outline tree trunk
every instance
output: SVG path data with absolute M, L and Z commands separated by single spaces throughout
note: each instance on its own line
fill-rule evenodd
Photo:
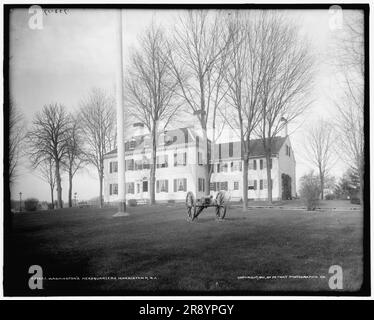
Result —
M 268 202 L 271 203 L 272 203 L 272 191 L 271 176 L 271 172 L 270 163 L 271 155 L 269 151 L 267 151 L 266 154 L 266 164 L 267 178 L 268 196 Z
M 248 212 L 248 157 L 245 157 L 244 161 L 243 159 L 243 177 L 242 175 L 243 181 L 243 212 Z
M 157 148 L 156 133 L 156 129 L 154 129 L 152 133 L 152 146 L 151 159 L 150 178 L 150 186 L 149 190 L 150 194 L 150 205 L 154 205 L 155 203 L 155 187 L 156 181 L 155 176 L 156 170 Z
M 56 174 L 57 192 L 57 196 L 58 206 L 59 208 L 63 208 L 62 199 L 62 194 L 61 179 L 59 167 L 59 161 L 55 161 L 56 169 L 55 168 Z
M 72 206 L 72 182 L 73 178 L 71 170 L 69 170 L 69 184 L 68 199 L 68 203 L 70 209 Z
M 99 185 L 100 183 L 99 192 L 99 204 L 100 208 L 103 208 L 103 174 L 101 173 L 99 173 Z
M 321 195 L 321 200 L 325 199 L 324 198 L 324 176 L 322 172 L 321 171 L 320 169 L 320 179 Z
M 52 186 L 50 186 L 51 196 L 52 209 L 54 209 L 54 187 Z

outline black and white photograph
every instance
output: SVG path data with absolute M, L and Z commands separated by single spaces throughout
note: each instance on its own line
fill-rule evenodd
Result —
M 370 296 L 370 249 L 369 94 L 369 4 L 272 5 L 240 4 L 179 5 L 123 4 L 61 4 L 4 4 L 4 131 L 4 245 L 3 294 L 9 297 L 68 296 Z M 139 314 L 153 314 L 151 309 L 143 309 Z

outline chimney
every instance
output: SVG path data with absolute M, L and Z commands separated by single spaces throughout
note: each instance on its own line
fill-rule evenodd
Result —
M 286 118 L 283 117 L 279 120 L 285 123 L 284 126 L 284 132 L 286 138 L 288 135 L 288 122 Z

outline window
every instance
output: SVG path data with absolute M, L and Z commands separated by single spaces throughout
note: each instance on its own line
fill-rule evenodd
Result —
M 254 181 L 256 180 L 248 180 L 248 190 L 254 190 L 254 184 L 255 182 Z
M 253 170 L 254 168 L 254 161 L 249 160 L 248 163 L 248 170 Z
M 220 171 L 220 165 L 221 164 L 217 163 L 217 168 L 216 172 L 219 173 Z
M 144 192 L 148 192 L 148 181 L 143 181 L 143 189 L 142 187 L 143 191 Z
M 219 190 L 223 190 L 227 191 L 228 189 L 228 183 L 227 181 L 225 182 L 220 182 L 219 184 L 219 188 L 220 186 Z
M 109 184 L 109 194 L 112 195 L 118 195 L 118 184 Z
M 168 192 L 168 180 L 157 180 L 156 183 L 156 191 L 157 193 L 164 192 Z
M 116 172 L 118 172 L 118 162 L 116 161 L 112 162 L 110 162 L 110 168 L 109 172 L 111 173 Z
M 253 170 L 257 170 L 257 164 L 256 160 L 253 160 Z
M 242 171 L 242 162 L 240 161 L 233 161 L 235 162 L 231 162 L 231 171 Z
M 140 184 L 138 182 L 137 187 L 137 193 L 140 193 Z
M 202 166 L 203 164 L 203 156 L 201 152 L 198 152 L 198 165 Z
M 260 163 L 260 170 L 264 169 L 263 168 L 263 161 L 261 158 Z
M 257 180 L 254 180 L 253 189 L 256 190 L 257 190 Z
M 269 161 L 270 167 L 270 169 L 272 169 L 273 161 L 272 157 L 271 159 L 270 157 L 270 163 Z
M 143 158 L 142 162 L 143 161 L 142 165 L 143 169 L 150 169 L 150 159 L 149 159 L 145 157 L 143 157 Z
M 260 179 L 260 190 L 263 190 L 263 179 Z
M 229 142 L 229 157 L 232 157 L 233 155 L 233 142 Z
M 198 178 L 198 189 L 199 193 L 200 191 L 204 192 L 205 190 L 205 179 L 203 178 Z
M 130 182 L 125 184 L 126 186 L 126 193 L 129 194 L 134 194 L 134 184 L 133 182 Z
M 134 170 L 134 160 L 132 159 L 128 160 L 125 161 L 126 170 Z
M 134 139 L 130 140 L 129 145 L 129 150 L 134 150 L 136 145 L 136 141 L 137 140 Z
M 212 191 L 216 191 L 216 182 L 211 182 L 210 185 L 210 190 Z
M 227 163 L 223 163 L 221 167 L 221 172 L 228 172 L 228 164 Z
M 143 161 L 141 160 L 135 160 L 135 170 L 142 170 L 143 168 Z
M 286 147 L 286 155 L 290 156 L 291 154 L 291 146 L 290 148 L 287 144 Z
M 181 191 L 187 191 L 187 180 L 186 178 L 182 178 L 180 179 L 174 179 L 174 192 Z
M 168 167 L 168 155 L 159 155 L 161 156 L 157 156 L 156 161 L 157 165 L 155 166 L 158 168 L 164 168 Z
M 186 166 L 186 162 L 187 154 L 186 152 L 182 153 L 174 153 L 174 166 Z
M 239 182 L 238 181 L 234 181 L 234 190 L 239 190 Z

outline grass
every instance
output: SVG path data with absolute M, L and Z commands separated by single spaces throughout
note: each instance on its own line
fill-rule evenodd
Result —
M 15 214 L 11 249 L 8 264 L 11 270 L 6 283 L 5 295 L 72 295 L 105 294 L 115 295 L 128 294 L 167 294 L 171 292 L 187 294 L 199 291 L 213 294 L 248 293 L 254 291 L 328 291 L 329 266 L 340 265 L 343 269 L 343 290 L 354 291 L 360 288 L 363 275 L 363 257 L 362 236 L 363 222 L 362 211 L 342 212 L 311 212 L 292 210 L 258 209 L 243 213 L 239 207 L 230 208 L 224 222 L 215 222 L 213 208 L 204 211 L 195 223 L 186 222 L 186 210 L 182 204 L 162 205 L 129 208 L 130 216 L 113 218 L 116 209 L 71 209 Z M 32 265 L 40 265 L 46 278 L 55 278 L 43 282 L 43 290 L 30 290 L 28 286 L 28 268 Z M 60 277 L 118 277 L 110 280 L 55 280 Z M 319 276 L 315 278 L 280 278 L 283 276 Z M 269 279 L 256 279 L 255 276 L 275 276 Z M 134 279 L 130 277 L 148 277 L 148 279 Z

